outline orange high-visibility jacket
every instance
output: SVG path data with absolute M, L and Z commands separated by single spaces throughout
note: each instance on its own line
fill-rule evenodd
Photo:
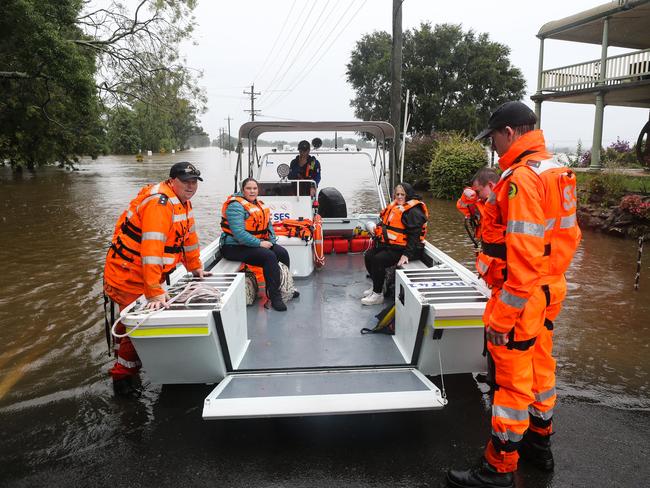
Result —
M 478 198 L 478 196 L 475 191 L 468 187 L 466 187 L 458 200 L 456 204 L 457 209 L 467 218 L 478 217 L 480 219 L 482 203 Z
M 575 178 L 570 170 L 550 160 L 551 154 L 546 151 L 542 132 L 536 129 L 521 136 L 500 159 L 499 163 L 503 173 L 495 189 L 497 213 L 491 220 L 498 225 L 506 225 L 505 243 L 506 247 L 507 278 L 497 298 L 489 318 L 489 326 L 498 332 L 505 333 L 510 331 L 522 314 L 531 295 L 542 285 L 548 282 L 551 273 L 562 274 L 569 265 L 580 239 L 580 233 L 576 219 Z M 515 331 L 520 338 L 530 338 L 534 331 Z M 525 321 L 520 321 L 520 327 L 526 327 Z
M 183 205 L 168 182 L 162 182 L 155 185 L 149 185 L 141 189 L 136 198 L 130 202 L 128 209 L 118 218 L 105 266 L 105 279 L 108 284 L 120 290 L 138 295 L 144 293 L 146 297 L 153 297 L 164 293 L 161 283 L 165 280 L 165 276 L 173 271 L 178 263 L 182 262 L 189 271 L 202 268 L 198 238 L 195 232 L 192 207 L 189 200 Z
M 499 209 L 496 204 L 496 193 L 492 192 L 483 205 L 482 210 L 483 219 L 481 227 L 481 250 L 477 256 L 476 267 L 479 274 L 484 280 L 489 287 L 501 287 L 505 279 L 506 271 L 506 249 L 505 240 L 506 226 L 499 222 Z
M 406 228 L 402 221 L 402 217 L 405 212 L 415 207 L 420 206 L 423 210 L 427 221 L 429 216 L 427 206 L 421 201 L 414 199 L 408 201 L 403 205 L 398 205 L 394 200 L 381 211 L 380 216 L 381 222 L 375 227 L 375 236 L 384 244 L 401 247 L 406 247 L 408 239 Z M 420 242 L 424 242 L 427 228 L 427 222 L 423 224 L 419 237 Z
M 227 219 L 226 212 L 228 205 L 236 201 L 242 205 L 245 210 L 249 213 L 250 217 L 244 221 L 246 231 L 259 239 L 268 239 L 269 234 L 268 229 L 270 217 L 270 209 L 260 200 L 256 200 L 256 203 L 253 203 L 240 196 L 231 195 L 222 205 L 222 214 L 221 227 L 224 233 L 232 236 L 233 234 Z

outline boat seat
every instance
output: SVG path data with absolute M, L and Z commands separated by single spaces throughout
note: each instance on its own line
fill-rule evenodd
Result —
M 242 261 L 234 261 L 228 260 L 222 257 L 219 261 L 210 271 L 214 273 L 238 273 L 242 265 Z

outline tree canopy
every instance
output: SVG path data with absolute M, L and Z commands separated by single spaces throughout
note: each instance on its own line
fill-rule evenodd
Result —
M 520 70 L 509 61 L 510 47 L 490 40 L 488 34 L 477 34 L 471 30 L 465 32 L 460 25 L 440 24 L 433 27 L 428 23 L 422 23 L 420 27 L 404 32 L 403 49 L 402 85 L 404 95 L 408 88 L 411 94 L 411 120 L 408 131 L 427 135 L 434 131 L 461 131 L 472 134 L 484 126 L 492 110 L 500 104 L 510 100 L 520 100 L 525 92 L 525 81 Z M 347 79 L 357 94 L 351 101 L 356 117 L 366 120 L 388 120 L 390 108 L 390 61 L 392 37 L 389 33 L 381 31 L 365 35 L 358 41 L 347 66 Z
M 194 0 L 141 0 L 130 9 L 117 1 L 95 2 L 84 0 L 3 0 L 0 24 L 0 163 L 8 159 L 12 166 L 34 166 L 51 163 L 70 164 L 81 155 L 96 155 L 103 151 L 133 152 L 145 144 L 154 151 L 164 146 L 181 148 L 191 134 L 204 131 L 197 126 L 197 115 L 204 106 L 204 98 L 196 83 L 196 77 L 184 64 L 178 53 L 178 44 L 192 32 Z M 157 123 L 158 132 L 144 133 L 144 116 Z

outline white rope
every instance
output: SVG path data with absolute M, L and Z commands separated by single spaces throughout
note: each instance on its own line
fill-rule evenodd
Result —
M 176 302 L 188 304 L 194 299 L 199 298 L 212 298 L 219 302 L 221 298 L 222 294 L 216 287 L 209 286 L 199 282 L 190 282 L 185 286 L 181 292 L 167 301 L 167 305 Z M 116 332 L 117 325 L 130 312 L 130 306 L 121 311 L 119 316 L 112 326 L 111 331 L 112 335 L 116 338 L 128 337 L 153 316 L 159 312 L 165 310 L 165 307 L 153 310 L 144 309 L 141 313 L 145 314 L 144 318 L 140 321 L 136 323 L 134 327 L 122 334 Z
M 442 364 L 440 346 L 439 340 L 438 339 L 437 344 L 439 362 L 440 374 L 441 378 L 442 394 L 443 401 L 445 405 L 447 404 L 447 400 L 445 387 L 444 382 L 444 377 Z

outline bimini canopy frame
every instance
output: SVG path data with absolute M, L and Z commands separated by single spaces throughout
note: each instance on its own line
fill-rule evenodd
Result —
M 377 142 L 375 157 L 372 163 L 373 169 L 377 175 L 375 183 L 379 186 L 384 184 L 390 193 L 386 180 L 390 170 L 388 160 L 386 156 L 387 150 L 387 141 L 395 139 L 395 130 L 390 123 L 381 121 L 326 121 L 322 122 L 302 121 L 281 122 L 277 121 L 251 121 L 243 124 L 239 129 L 238 158 L 235 176 L 235 191 L 239 190 L 238 185 L 243 176 L 242 159 L 244 138 L 248 141 L 248 177 L 252 177 L 254 164 L 259 164 L 260 160 L 257 150 L 257 141 L 260 135 L 270 132 L 359 132 L 371 134 Z M 375 170 L 379 163 L 379 172 Z

